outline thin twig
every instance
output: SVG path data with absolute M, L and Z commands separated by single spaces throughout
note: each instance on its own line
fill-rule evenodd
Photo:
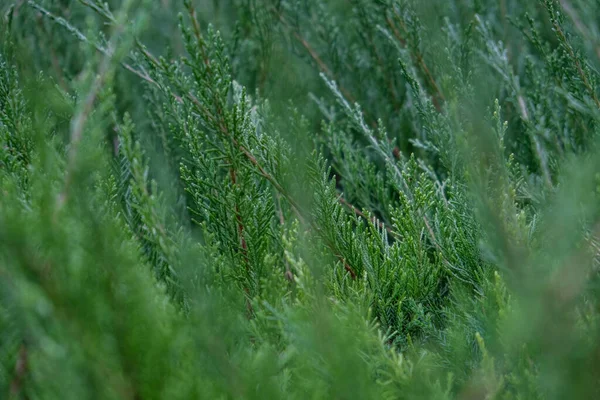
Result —
M 577 30 L 581 33 L 588 42 L 593 43 L 594 49 L 597 57 L 600 59 L 600 45 L 598 42 L 597 38 L 592 36 L 590 29 L 582 22 L 579 15 L 569 0 L 560 0 L 560 4 L 565 12 L 569 16 Z
M 274 12 L 285 27 L 292 32 L 293 37 L 303 46 L 313 60 L 317 65 L 320 71 L 333 80 L 339 81 L 335 75 L 310 44 L 299 32 L 292 28 L 290 24 L 281 13 L 274 9 L 272 10 Z M 339 88 L 346 98 L 356 103 L 356 98 L 352 95 L 350 91 L 340 84 Z M 374 128 L 378 127 L 375 119 L 369 117 L 370 125 Z
M 343 205 L 348 208 L 358 216 L 374 224 L 378 228 L 383 228 L 390 234 L 395 237 L 398 236 L 396 232 L 392 230 L 389 226 L 375 217 L 376 216 L 369 217 L 357 208 L 342 197 L 339 197 L 338 201 Z
M 17 398 L 17 397 L 21 391 L 24 379 L 28 369 L 28 353 L 25 344 L 21 344 L 17 357 L 15 364 L 14 371 L 14 376 L 11 382 L 10 387 L 10 397 L 13 398 Z
M 587 75 L 584 71 L 579 59 L 577 57 L 573 48 L 569 42 L 562 28 L 554 16 L 551 20 L 554 29 L 559 37 L 560 42 L 561 41 L 575 65 L 577 71 L 584 85 L 587 90 L 598 108 L 600 108 L 600 101 L 597 96 L 596 91 L 591 85 Z
M 435 94 L 431 96 L 432 101 L 437 111 L 441 111 L 441 105 L 438 99 L 445 103 L 445 98 L 436 82 L 421 53 L 416 51 L 412 53 L 415 58 L 417 63 L 425 75 L 431 86 L 434 90 Z M 393 34 L 402 46 L 407 47 L 408 43 L 402 36 L 389 16 L 386 16 L 386 22 L 388 26 L 392 31 Z M 395 9 L 394 14 L 400 23 L 403 30 L 407 32 L 407 28 Z

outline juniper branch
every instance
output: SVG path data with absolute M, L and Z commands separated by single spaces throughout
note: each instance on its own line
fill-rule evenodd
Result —
M 434 78 L 421 53 L 417 51 L 411 52 L 416 62 L 427 79 L 430 85 L 435 92 L 431 97 L 433 104 L 438 111 L 441 111 L 441 106 L 440 101 L 445 103 L 445 98 Z M 409 43 L 402 36 L 393 22 L 389 15 L 386 15 L 386 23 L 391 30 L 398 41 L 402 46 L 407 47 Z M 400 24 L 406 33 L 407 28 L 397 10 L 394 7 L 394 14 L 397 20 Z
M 596 89 L 592 87 L 590 81 L 581 64 L 581 62 L 575 53 L 575 51 L 566 36 L 561 25 L 559 23 L 557 19 L 553 14 L 548 0 L 544 0 L 544 3 L 551 17 L 551 21 L 554 29 L 561 43 L 569 55 L 588 93 L 598 108 L 600 110 L 600 101 L 597 96 Z

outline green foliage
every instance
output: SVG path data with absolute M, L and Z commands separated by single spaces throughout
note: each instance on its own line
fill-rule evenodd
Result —
M 0 41 L 0 399 L 188 399 L 193 398 L 488 399 L 593 398 L 599 397 L 599 259 L 600 133 L 598 5 L 584 0 L 542 1 L 291 0 L 162 1 L 29 0 L 3 5 Z

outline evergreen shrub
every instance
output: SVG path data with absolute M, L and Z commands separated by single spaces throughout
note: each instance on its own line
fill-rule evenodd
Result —
M 600 399 L 600 2 L 587 0 L 95 0 L 10 0 L 0 3 L 0 399 Z

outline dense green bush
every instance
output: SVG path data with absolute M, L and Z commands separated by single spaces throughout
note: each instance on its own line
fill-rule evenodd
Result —
M 600 92 L 600 2 L 587 0 L 161 0 L 21 0 L 3 5 L 0 39 L 0 399 L 452 399 L 590 399 L 600 397 Z

